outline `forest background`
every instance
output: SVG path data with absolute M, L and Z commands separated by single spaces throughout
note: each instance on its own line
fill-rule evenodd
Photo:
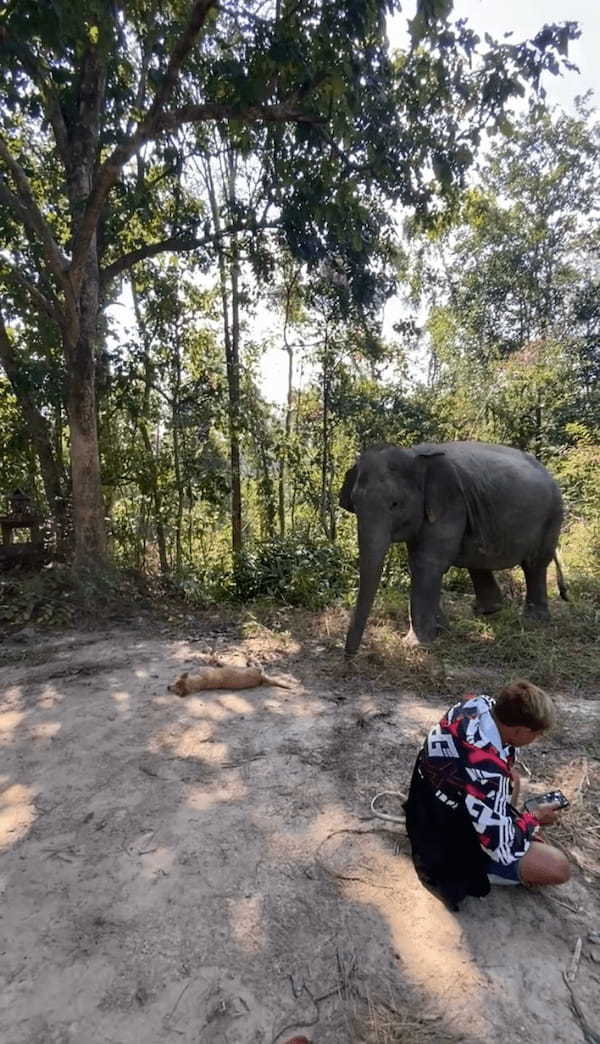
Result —
M 7 3 L 0 21 L 0 52 L 7 86 L 0 111 L 0 494 L 24 487 L 45 519 L 52 563 L 30 586 L 12 577 L 3 582 L 0 615 L 6 624 L 74 616 L 65 594 L 66 572 L 74 562 L 77 576 L 144 574 L 196 606 L 264 599 L 311 608 L 351 603 L 356 583 L 356 524 L 337 507 L 337 492 L 358 451 L 372 443 L 474 438 L 506 443 L 534 452 L 561 484 L 568 510 L 562 548 L 572 588 L 593 608 L 600 603 L 600 287 L 598 271 L 599 125 L 590 95 L 579 98 L 568 110 L 550 103 L 553 77 L 577 78 L 569 57 L 580 31 L 573 21 L 542 27 L 528 40 L 477 34 L 447 0 L 423 0 L 407 9 L 381 2 L 234 4 L 192 3 Z M 403 611 L 388 592 L 408 582 L 402 547 L 390 555 L 381 595 L 384 605 Z M 273 404 L 263 359 L 285 371 L 284 400 Z M 383 322 L 385 303 L 394 298 L 393 321 Z

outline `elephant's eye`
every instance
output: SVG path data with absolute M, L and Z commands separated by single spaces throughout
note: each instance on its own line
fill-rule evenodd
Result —
M 394 500 L 391 504 L 391 508 L 395 508 L 399 506 L 399 502 L 395 501 Z

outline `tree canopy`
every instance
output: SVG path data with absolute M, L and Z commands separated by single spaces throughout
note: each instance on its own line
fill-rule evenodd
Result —
M 279 468 L 278 509 L 280 534 L 302 490 L 282 494 L 284 469 L 301 450 L 305 419 L 289 391 L 283 451 L 275 417 L 259 401 L 247 341 L 252 304 L 285 267 L 301 272 L 301 305 L 320 326 L 327 297 L 327 337 L 320 340 L 314 408 L 321 411 L 319 518 L 328 537 L 335 536 L 335 439 L 354 402 L 373 401 L 378 311 L 402 274 L 397 218 L 410 214 L 419 228 L 438 229 L 456 213 L 485 130 L 507 129 L 507 107 L 548 72 L 568 66 L 567 43 L 579 32 L 573 23 L 545 27 L 529 42 L 480 40 L 464 21 L 452 21 L 452 3 L 419 0 L 405 52 L 389 52 L 385 19 L 400 7 L 385 0 L 218 5 L 213 1 L 74 4 L 73 0 L 13 0 L 0 15 L 0 47 L 5 87 L 0 113 L 1 296 L 0 359 L 19 413 L 20 430 L 35 451 L 48 506 L 66 545 L 73 532 L 77 562 L 94 561 L 106 552 L 106 519 L 114 542 L 120 506 L 115 491 L 133 480 L 153 520 L 163 570 L 169 566 L 169 524 L 176 526 L 176 563 L 182 563 L 182 518 L 201 491 L 216 505 L 227 482 L 233 499 L 234 553 L 243 546 L 242 489 L 250 459 L 257 465 L 257 497 L 273 497 L 271 467 Z M 134 295 L 138 342 L 114 350 L 107 313 L 126 283 Z M 162 469 L 174 467 L 176 522 L 169 522 Z M 577 307 L 594 324 L 593 286 L 582 287 Z M 126 451 L 126 424 L 132 424 L 141 441 Z M 360 389 L 349 389 L 344 367 L 353 366 Z M 356 418 L 364 431 L 382 428 L 374 413 L 370 422 Z M 273 506 L 263 510 L 263 526 L 273 528 Z

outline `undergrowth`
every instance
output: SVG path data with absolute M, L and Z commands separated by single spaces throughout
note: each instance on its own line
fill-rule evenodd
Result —
M 553 597 L 550 601 L 551 620 L 542 624 L 525 620 L 521 614 L 522 587 L 511 573 L 501 579 L 507 599 L 506 607 L 495 615 L 481 618 L 472 615 L 473 597 L 458 575 L 450 578 L 442 599 L 449 625 L 430 649 L 406 650 L 401 639 L 408 626 L 408 591 L 392 587 L 381 587 L 359 653 L 348 669 L 369 681 L 388 685 L 409 684 L 433 692 L 459 692 L 472 687 L 480 689 L 490 675 L 505 677 L 527 676 L 542 686 L 588 690 L 597 688 L 600 657 L 600 584 L 591 578 L 571 584 L 571 602 L 566 604 Z M 316 638 L 332 655 L 326 659 L 328 669 L 339 671 L 350 610 L 346 596 L 315 613 L 312 582 L 307 607 L 276 599 L 272 594 L 237 604 L 227 601 L 208 607 L 182 595 L 177 583 L 108 569 L 76 573 L 66 565 L 52 565 L 34 574 L 10 574 L 0 579 L 0 633 L 9 634 L 29 625 L 50 628 L 106 624 L 147 611 L 176 631 L 191 612 L 200 621 L 204 614 L 236 624 L 245 636 L 265 629 L 277 634 L 280 641 L 291 636 L 299 643 Z
M 0 632 L 9 633 L 30 625 L 52 628 L 62 628 L 77 624 L 87 624 L 109 619 L 114 614 L 147 598 L 142 579 L 132 574 L 123 573 L 109 566 L 95 569 L 74 569 L 61 563 L 51 563 L 37 572 L 14 571 L 0 578 Z

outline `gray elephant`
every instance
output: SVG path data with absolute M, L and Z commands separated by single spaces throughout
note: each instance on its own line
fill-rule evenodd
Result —
M 360 566 L 360 582 L 356 606 L 346 641 L 346 657 L 356 654 L 379 583 L 385 556 L 392 542 L 406 542 L 411 580 L 410 605 L 410 629 L 404 641 L 410 645 L 432 642 L 441 624 L 440 597 L 443 574 L 453 565 L 468 568 L 475 590 L 477 611 L 490 614 L 501 608 L 502 596 L 492 571 L 521 565 L 526 578 L 526 612 L 542 617 L 548 616 L 546 574 L 548 564 L 555 556 L 560 595 L 568 597 L 555 551 L 564 514 L 560 490 L 544 466 L 529 454 L 510 447 L 469 441 L 418 445 L 409 449 L 385 444 L 366 449 L 346 474 L 339 498 L 340 506 L 357 514 Z

